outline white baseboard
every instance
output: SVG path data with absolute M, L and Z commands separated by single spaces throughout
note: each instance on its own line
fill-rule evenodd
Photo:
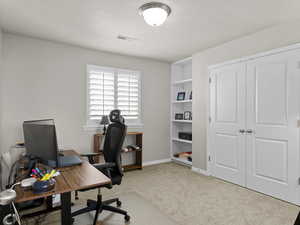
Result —
M 165 163 L 171 162 L 171 159 L 169 158 L 166 159 L 158 160 L 151 161 L 143 162 L 143 166 L 148 166 L 160 164 Z
M 210 176 L 210 174 L 207 170 L 199 169 L 201 168 L 192 167 L 192 171 L 199 174 L 206 176 Z

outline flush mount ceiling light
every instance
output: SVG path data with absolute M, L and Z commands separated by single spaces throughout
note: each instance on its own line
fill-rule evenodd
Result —
M 162 25 L 170 14 L 171 13 L 171 9 L 168 5 L 158 2 L 151 2 L 143 5 L 139 8 L 139 14 L 143 16 L 146 23 L 152 26 L 158 26 Z

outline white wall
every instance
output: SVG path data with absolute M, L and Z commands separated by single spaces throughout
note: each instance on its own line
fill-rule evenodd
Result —
M 2 63 L 3 59 L 2 54 L 3 56 L 3 36 L 1 26 L 0 28 L 0 91 L 2 88 L 1 83 L 2 81 L 3 67 Z M 2 128 L 1 130 L 2 124 L 1 117 L 2 111 L 0 107 L 0 144 L 2 143 Z M 1 107 L 1 99 L 2 99 L 0 94 L 0 105 Z M 1 148 L 0 151 L 1 153 Z
M 195 54 L 193 56 L 193 138 L 193 166 L 206 170 L 207 166 L 206 164 L 207 154 L 207 136 L 208 112 L 209 100 L 208 87 L 209 89 L 208 80 L 208 74 L 207 67 L 210 65 L 234 59 L 277 48 L 300 42 L 300 20 L 288 23 L 282 24 L 262 31 L 224 44 Z
M 90 50 L 73 46 L 4 33 L 4 71 L 2 82 L 1 96 L 3 100 L 1 104 L 3 140 L 1 147 L 2 151 L 7 149 L 17 141 L 23 141 L 22 128 L 22 122 L 26 120 L 48 118 L 54 118 L 56 123 L 59 145 L 65 148 L 72 148 L 82 152 L 91 152 L 93 132 L 84 131 L 83 127 L 86 122 L 86 65 L 91 64 L 137 70 L 142 71 L 142 101 L 144 129 L 144 161 L 149 161 L 169 158 L 169 122 L 170 64 L 153 60 L 120 55 Z

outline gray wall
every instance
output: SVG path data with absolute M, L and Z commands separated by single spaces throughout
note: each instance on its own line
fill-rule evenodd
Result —
M 83 152 L 91 152 L 93 132 L 83 130 L 86 120 L 86 65 L 90 64 L 137 70 L 142 71 L 142 104 L 144 128 L 144 162 L 169 158 L 169 137 L 170 65 L 167 63 L 148 59 L 125 56 L 90 50 L 73 46 L 4 33 L 4 71 L 1 90 L 2 101 L 1 106 L 2 115 L 1 119 L 2 123 L 3 139 L 1 146 L 2 152 L 17 141 L 23 141 L 22 128 L 22 121 L 31 119 L 54 118 L 56 122 L 59 145 L 64 148 L 71 148 Z
M 1 27 L 0 28 L 0 92 L 2 88 L 1 84 L 2 82 L 3 67 L 3 63 L 2 65 L 3 60 L 3 56 L 2 58 L 3 52 L 3 35 Z M 0 119 L 0 146 L 2 142 L 2 120 Z M 0 107 L 0 118 L 1 118 L 2 111 Z M 0 97 L 0 106 L 2 106 L 1 103 L 1 94 Z M 1 148 L 0 151 L 1 153 Z
M 206 162 L 207 154 L 207 135 L 208 113 L 209 100 L 208 87 L 209 89 L 208 80 L 208 74 L 207 67 L 210 65 L 234 59 L 277 48 L 300 42 L 300 20 L 283 24 L 262 31 L 224 44 L 195 54 L 193 56 L 193 115 L 193 140 L 193 166 L 205 170 L 207 167 Z

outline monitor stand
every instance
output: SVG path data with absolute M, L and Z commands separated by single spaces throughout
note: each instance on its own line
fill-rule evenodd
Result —
M 26 176 L 26 177 L 30 177 L 31 173 L 32 173 L 32 169 L 36 168 L 36 167 L 38 160 L 37 158 L 32 156 L 28 156 L 29 160 L 27 167 L 28 171 L 27 175 Z

